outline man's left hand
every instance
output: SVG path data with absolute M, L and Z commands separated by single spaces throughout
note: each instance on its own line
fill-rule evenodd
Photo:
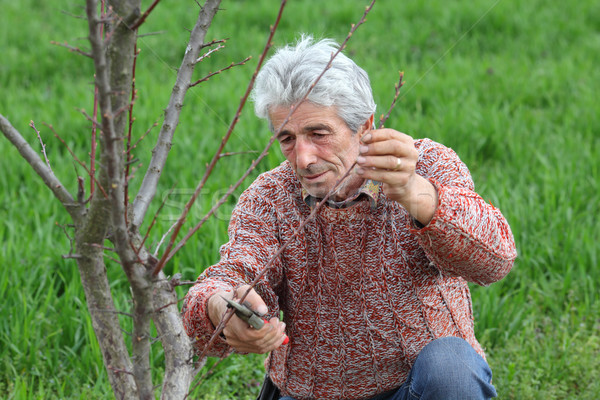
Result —
M 416 167 L 418 159 L 418 152 L 415 147 L 413 138 L 405 134 L 392 129 L 369 130 L 364 134 L 357 163 L 356 173 L 366 179 L 371 179 L 382 183 L 385 194 L 391 199 L 400 203 L 416 219 L 424 225 L 428 224 L 432 218 L 437 207 L 437 193 L 434 186 L 426 179 L 416 173 Z

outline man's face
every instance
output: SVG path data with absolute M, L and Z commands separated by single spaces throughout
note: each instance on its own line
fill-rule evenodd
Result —
M 338 116 L 335 108 L 315 105 L 309 102 L 303 102 L 296 110 L 277 137 L 283 154 L 291 164 L 303 187 L 313 196 L 323 198 L 354 163 L 359 153 L 360 138 L 364 134 L 366 125 L 360 128 L 359 133 L 353 133 L 342 119 Z M 333 198 L 340 201 L 355 193 L 364 180 L 352 172 L 337 191 Z M 276 133 L 290 112 L 290 107 L 280 106 L 271 108 L 269 115 Z

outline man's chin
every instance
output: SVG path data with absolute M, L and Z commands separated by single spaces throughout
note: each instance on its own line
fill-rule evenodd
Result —
M 330 195 L 329 199 L 340 201 L 346 198 L 351 194 L 356 192 L 363 183 L 363 179 L 358 181 L 346 182 L 342 184 Z M 307 193 L 316 198 L 321 199 L 325 197 L 331 190 L 335 184 L 328 185 L 324 182 L 312 184 L 307 184 L 301 181 L 301 185 Z
M 331 188 L 320 187 L 317 185 L 307 185 L 303 184 L 302 186 L 308 194 L 314 197 L 319 199 L 323 198 L 329 193 L 330 189 Z

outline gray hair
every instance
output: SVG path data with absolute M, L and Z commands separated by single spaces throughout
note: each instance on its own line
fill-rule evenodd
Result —
M 270 107 L 294 105 L 304 97 L 313 83 L 326 67 L 339 45 L 331 39 L 323 39 L 317 42 L 310 36 L 303 35 L 294 46 L 286 46 L 278 50 L 266 63 L 257 76 L 252 96 L 257 117 L 268 119 L 270 130 L 274 129 L 269 118 Z M 334 59 L 331 66 L 308 95 L 307 100 L 314 104 L 327 107 L 334 106 L 339 116 L 353 132 L 357 132 L 359 128 L 375 111 L 376 107 L 367 73 L 341 52 Z

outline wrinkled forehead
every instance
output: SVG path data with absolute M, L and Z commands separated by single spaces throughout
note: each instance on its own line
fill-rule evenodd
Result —
M 322 124 L 334 126 L 342 125 L 346 127 L 346 124 L 338 114 L 338 109 L 334 106 L 324 106 L 306 101 L 298 105 L 291 106 L 289 105 L 279 105 L 269 107 L 269 122 L 271 130 L 275 132 L 285 124 L 285 128 L 289 128 L 293 125 L 297 129 L 302 129 L 308 125 Z

